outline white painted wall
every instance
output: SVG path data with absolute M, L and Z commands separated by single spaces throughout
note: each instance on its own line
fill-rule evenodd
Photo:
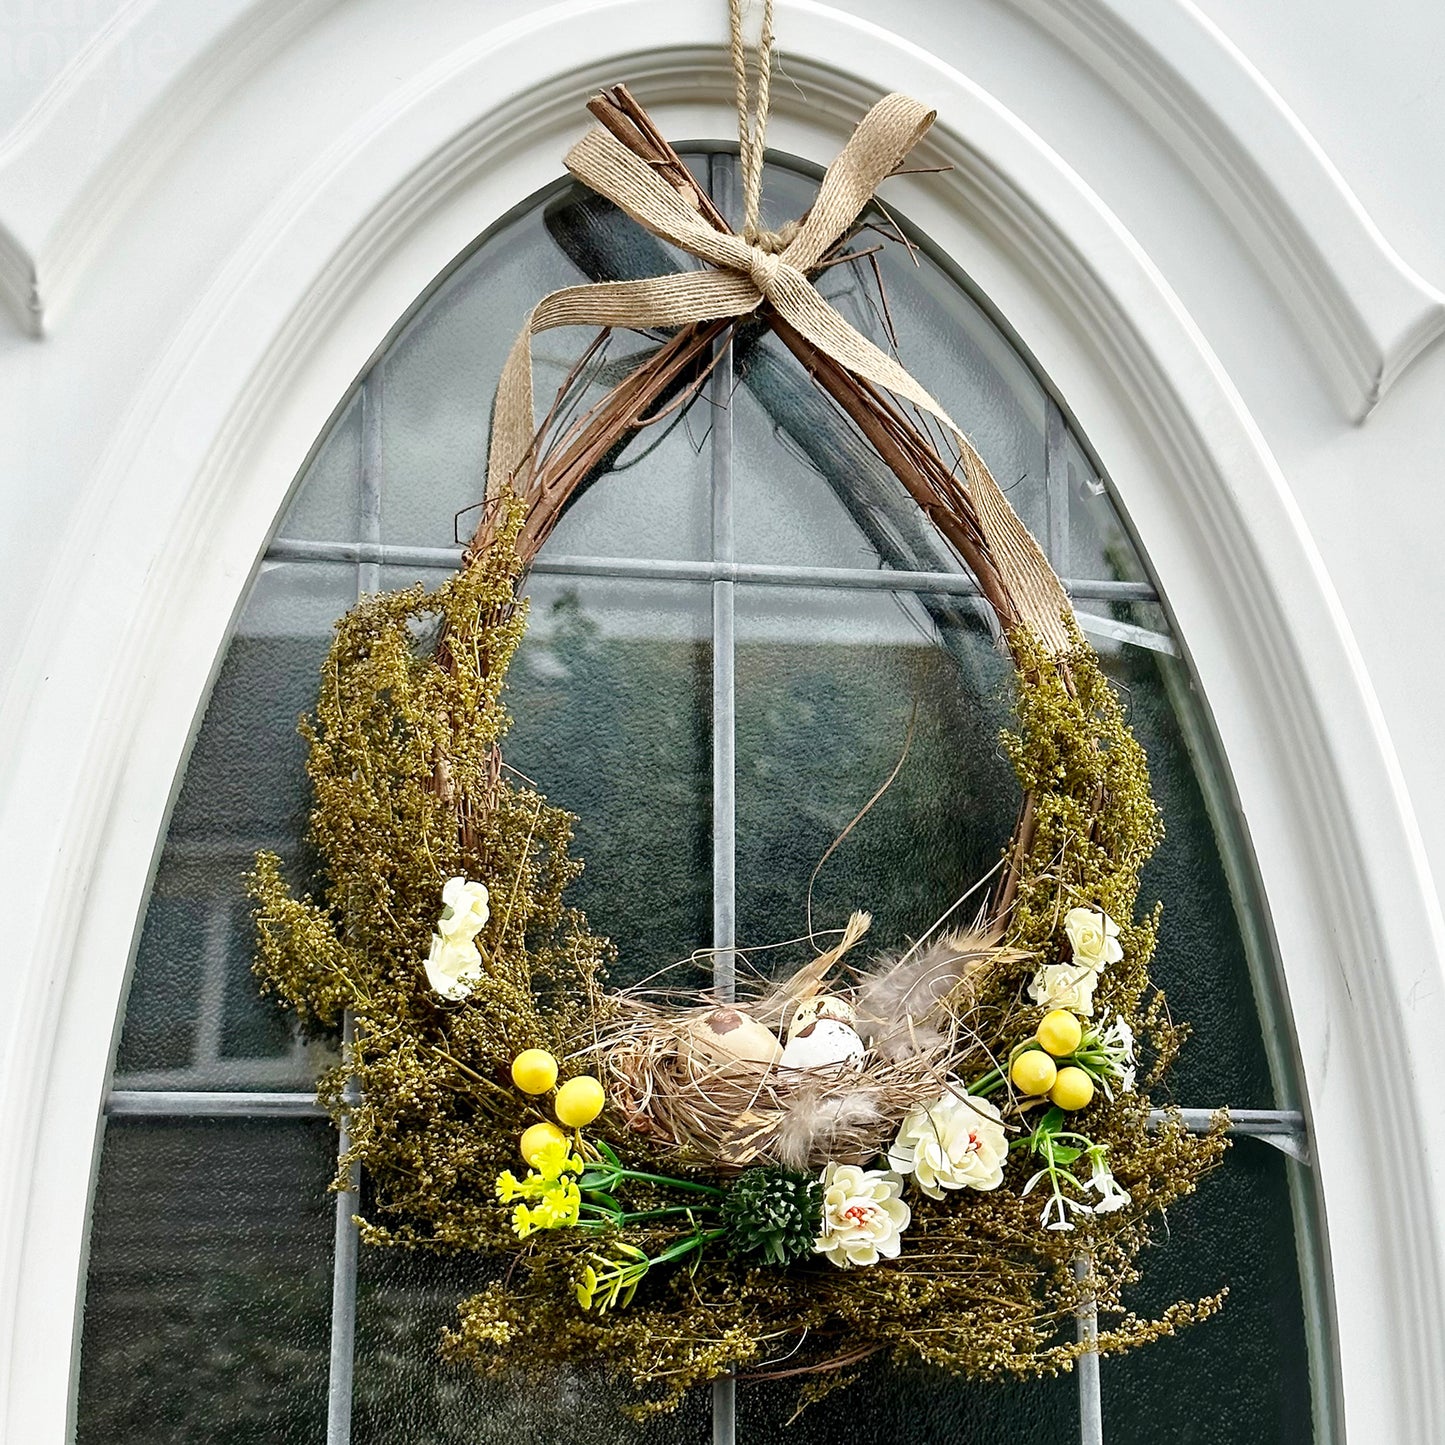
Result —
M 1429 1021 L 1445 982 L 1437 881 L 1445 871 L 1445 783 L 1434 746 L 1445 695 L 1432 634 L 1445 600 L 1442 490 L 1445 173 L 1445 9 L 1416 0 L 1379 11 L 1305 0 L 968 0 L 778 0 L 783 63 L 774 144 L 825 163 L 869 98 L 902 87 L 940 108 L 932 152 L 955 170 L 891 182 L 897 201 L 978 279 L 1051 375 L 1102 458 L 1152 557 L 1214 711 L 1267 892 L 1295 1015 L 1335 1262 L 1344 1417 L 1352 1440 L 1430 1444 L 1444 1438 L 1445 1164 L 1430 1152 L 1437 1051 Z M 426 281 L 496 216 L 554 175 L 592 85 L 626 77 L 678 138 L 729 134 L 721 0 L 438 0 L 406 8 L 380 0 L 0 0 L 0 843 L 7 1007 L 0 1011 L 0 1375 L 6 1440 L 63 1441 L 94 1132 L 132 937 L 173 780 L 233 610 L 299 465 L 349 382 Z

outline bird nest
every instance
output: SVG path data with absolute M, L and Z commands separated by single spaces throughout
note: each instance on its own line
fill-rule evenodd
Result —
M 617 995 L 599 1049 L 609 1092 L 627 1126 L 680 1164 L 728 1173 L 759 1164 L 815 1171 L 832 1162 L 861 1165 L 885 1153 L 905 1116 L 936 1101 L 954 1079 L 990 1066 L 988 1032 L 980 1026 L 990 976 L 1022 956 L 982 935 L 955 932 L 863 968 L 850 982 L 829 977 L 871 924 L 868 913 L 854 913 L 837 945 L 783 981 L 735 1000 L 660 1001 L 637 991 Z

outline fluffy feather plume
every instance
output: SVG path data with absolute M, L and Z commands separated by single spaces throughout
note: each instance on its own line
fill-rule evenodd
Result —
M 985 974 L 995 962 L 1016 957 L 1015 952 L 999 950 L 997 934 L 957 931 L 939 936 L 924 948 L 874 960 L 860 980 L 855 997 L 858 1032 L 867 1046 L 882 1058 L 896 1060 L 934 1052 L 950 1043 L 957 1018 L 969 1011 Z
M 880 1089 L 861 1080 L 854 1090 L 839 1094 L 836 1077 L 803 1084 L 788 1096 L 772 1142 L 771 1153 L 783 1166 L 799 1170 L 811 1168 L 818 1159 L 835 1159 L 841 1162 L 867 1162 L 867 1153 L 857 1153 L 857 1137 L 872 1138 L 887 1122 Z

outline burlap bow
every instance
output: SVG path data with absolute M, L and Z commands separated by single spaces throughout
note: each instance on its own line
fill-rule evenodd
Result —
M 559 326 L 617 327 L 638 330 L 677 326 L 748 315 L 766 303 L 807 341 L 856 375 L 931 414 L 947 429 L 959 447 L 962 470 L 989 549 L 1023 620 L 1053 649 L 1066 646 L 1069 603 L 1055 574 L 965 436 L 940 405 L 905 369 L 850 325 L 806 278 L 858 217 L 877 188 L 928 130 L 936 113 L 896 92 L 875 103 L 826 173 L 814 204 L 779 251 L 773 238 L 748 239 L 710 224 L 656 171 L 605 128 L 591 129 L 566 156 L 567 170 L 657 236 L 708 263 L 710 267 L 641 280 L 576 286 L 550 293 L 531 311 L 503 367 L 496 398 L 487 475 L 491 493 L 511 481 L 529 454 L 534 433 L 531 337 Z

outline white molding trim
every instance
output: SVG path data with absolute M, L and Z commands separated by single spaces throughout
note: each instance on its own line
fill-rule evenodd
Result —
M 400 315 L 479 230 L 559 174 L 562 146 L 583 127 L 580 100 L 595 83 L 626 77 L 677 138 L 731 133 L 720 7 L 667 0 L 568 0 L 449 50 L 363 110 L 300 174 L 275 175 L 273 196 L 168 331 L 136 362 L 128 405 L 90 477 L 0 715 L 0 862 L 9 948 L 22 963 L 0 1030 L 0 1371 L 4 1439 L 58 1445 L 67 1439 L 93 1156 L 119 1003 L 171 792 L 232 620 L 293 481 L 334 406 Z M 1209 701 L 1260 865 L 1297 1030 L 1319 1179 L 1334 1239 L 1335 1339 L 1343 1429 L 1357 1438 L 1432 1445 L 1444 1438 L 1445 1156 L 1429 1147 L 1439 1048 L 1416 993 L 1445 992 L 1445 928 L 1395 754 L 1346 619 L 1280 470 L 1235 389 L 1154 265 L 1073 168 L 972 81 L 884 28 L 812 0 L 779 0 L 788 69 L 808 87 L 807 111 L 784 85 L 771 138 L 778 147 L 826 163 L 868 99 L 893 88 L 928 97 L 941 117 L 926 151 L 954 171 L 893 179 L 888 195 L 975 278 L 1041 361 L 1102 457 L 1152 558 Z M 118 234 L 172 219 L 138 193 L 113 220 Z M 630 54 L 623 37 L 649 36 L 646 55 Z M 252 136 L 259 165 L 268 137 Z
M 1007 0 L 1073 51 L 1153 125 L 1216 200 L 1278 288 L 1311 344 L 1351 419 L 1362 422 L 1414 359 L 1445 331 L 1445 296 L 1400 258 L 1313 135 L 1259 70 L 1191 0 Z
M 128 205 L 137 199 L 180 147 L 235 88 L 338 0 L 125 0 L 0 142 L 0 297 L 23 332 L 38 339 Z
M 1276 286 L 1350 419 L 1362 422 L 1404 370 L 1445 331 L 1445 295 L 1401 259 L 1315 138 L 1255 65 L 1189 0 L 1005 0 L 1088 65 L 1161 135 L 1217 206 Z M 124 209 L 206 116 L 294 36 L 323 17 L 337 0 L 228 0 L 199 7 L 186 0 L 131 1 L 109 20 L 8 135 L 0 139 L 0 299 L 23 332 L 39 337 Z M 135 59 L 154 40 L 175 51 L 168 66 L 142 67 Z

